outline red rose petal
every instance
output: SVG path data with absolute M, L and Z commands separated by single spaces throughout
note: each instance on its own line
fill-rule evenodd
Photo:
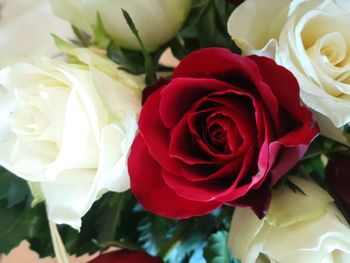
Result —
M 253 60 L 259 67 L 260 73 L 265 81 L 270 87 L 270 88 L 275 95 L 281 108 L 290 116 L 289 119 L 293 121 L 294 127 L 300 130 L 304 129 L 300 135 L 292 134 L 289 143 L 292 145 L 297 145 L 302 144 L 309 145 L 314 138 L 318 134 L 319 130 L 313 116 L 312 112 L 305 107 L 302 106 L 299 93 L 300 91 L 298 83 L 293 74 L 283 67 L 278 65 L 272 60 L 264 57 L 254 56 L 249 56 L 249 59 Z M 285 114 L 278 118 L 283 120 L 286 118 Z M 278 129 L 283 128 L 284 124 L 282 127 L 275 127 Z M 288 129 L 287 133 L 290 133 L 290 129 Z M 273 73 L 275 72 L 280 72 L 277 74 Z M 283 131 L 284 134 L 287 131 Z
M 327 165 L 325 175 L 326 173 L 326 180 L 331 192 L 334 196 L 336 200 L 340 202 L 349 218 L 350 215 L 350 193 L 349 189 L 350 181 L 350 169 L 349 171 L 350 155 L 338 153 L 331 156 L 331 157 Z
M 173 79 L 186 77 L 191 78 L 201 78 L 214 79 L 229 82 L 227 83 L 236 84 L 226 80 L 231 80 L 242 81 L 246 80 L 252 83 L 251 79 L 259 75 L 258 69 L 253 61 L 240 56 L 233 53 L 229 50 L 224 48 L 206 48 L 192 52 L 189 56 L 184 58 L 175 70 L 173 74 Z
M 250 190 L 246 195 L 241 198 L 231 202 L 226 203 L 234 206 L 249 207 L 252 209 L 259 219 L 262 219 L 266 214 L 268 210 L 271 200 L 271 194 L 270 189 L 268 186 L 268 181 L 266 184 L 258 189 L 254 190 Z
M 139 122 L 139 127 L 140 131 L 144 138 L 146 146 L 148 145 L 150 153 L 157 162 L 162 164 L 162 168 L 171 171 L 175 172 L 180 170 L 180 167 L 176 161 L 176 159 L 171 158 L 169 155 L 169 130 L 164 126 L 159 114 L 159 106 L 161 97 L 159 89 L 158 91 L 148 98 L 144 105 L 140 115 Z
M 279 132 L 283 137 L 277 139 L 270 147 L 269 154 L 273 158 L 269 161 L 273 166 L 271 171 L 272 175 L 272 185 L 273 185 L 300 160 L 306 151 L 309 145 L 319 132 L 318 127 L 314 120 L 312 113 L 306 108 L 301 106 L 299 94 L 299 87 L 296 79 L 288 70 L 278 65 L 272 60 L 264 57 L 254 56 L 250 56 L 249 59 L 255 61 L 259 67 L 261 75 L 266 83 L 268 83 L 277 98 L 281 108 L 290 116 L 294 123 L 294 130 L 287 129 L 288 133 L 286 134 L 285 124 L 276 128 L 280 128 Z M 279 119 L 284 119 L 286 118 L 285 114 L 279 117 Z M 275 74 L 272 72 L 279 72 L 279 74 Z M 279 124 L 283 124 L 281 120 Z M 276 159 L 278 155 L 278 161 Z
M 116 251 L 99 255 L 98 257 L 89 262 L 90 263 L 161 263 L 163 262 L 160 258 L 151 256 L 145 253 L 146 252 L 142 252 L 127 250 L 120 250 Z
M 190 110 L 194 103 L 207 95 L 220 90 L 226 90 L 232 88 L 230 84 L 218 80 L 212 79 L 206 79 L 184 78 L 176 78 L 178 79 L 173 79 L 166 89 L 163 89 L 161 93 L 161 99 L 159 111 L 163 122 L 166 127 L 171 128 L 175 126 L 180 120 L 186 112 Z
M 170 83 L 170 80 L 164 78 L 160 78 L 159 80 L 152 84 L 148 86 L 143 90 L 142 97 L 142 104 L 144 104 L 148 98 L 150 96 L 157 91 L 165 86 Z
M 221 206 L 221 203 L 216 201 L 208 202 L 198 202 L 186 199 L 179 196 L 170 188 L 165 183 L 162 177 L 162 169 L 149 153 L 141 135 L 142 134 L 137 135 L 132 147 L 128 162 L 128 166 L 131 182 L 131 189 L 141 204 L 148 210 L 161 216 L 177 219 L 187 218 L 206 214 Z

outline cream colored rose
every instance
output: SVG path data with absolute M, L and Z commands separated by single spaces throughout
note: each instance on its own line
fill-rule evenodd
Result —
M 350 122 L 350 1 L 344 0 L 247 0 L 233 12 L 228 23 L 228 29 L 231 36 L 242 50 L 244 54 L 256 54 L 268 56 L 274 58 L 278 63 L 292 71 L 299 82 L 301 89 L 301 96 L 304 102 L 317 113 L 317 119 L 321 129 L 321 133 L 332 138 L 344 143 L 349 143 L 341 131 L 333 126 L 340 127 Z
M 123 16 L 122 9 L 126 10 L 132 18 L 140 34 L 140 36 L 145 46 L 149 51 L 153 51 L 176 35 L 176 33 L 180 30 L 186 19 L 191 6 L 191 0 L 110 0 L 49 0 L 55 14 L 89 33 L 92 33 L 92 29 L 96 22 L 96 14 L 99 13 L 105 29 L 111 38 L 120 46 L 132 49 L 140 49 L 140 46 L 135 37 L 132 33 Z
M 8 63 L 9 65 L 0 70 L 0 164 L 15 174 L 30 182 L 34 195 L 47 201 L 49 219 L 58 224 L 64 223 L 78 229 L 81 223 L 81 218 L 89 209 L 97 198 L 106 191 L 122 192 L 129 189 L 129 179 L 127 171 L 127 156 L 137 129 L 137 120 L 141 105 L 141 89 L 143 85 L 139 78 L 117 69 L 117 65 L 107 59 L 99 56 L 87 49 L 71 49 L 69 56 L 77 62 L 72 64 L 42 56 L 27 58 Z
M 229 235 L 229 247 L 233 254 L 240 259 L 242 263 L 263 263 L 267 262 L 276 263 L 350 263 L 350 228 L 343 216 L 335 206 L 332 199 L 329 194 L 313 182 L 303 179 L 294 177 L 289 179 L 303 191 L 303 193 L 295 192 L 288 187 L 284 186 L 273 192 L 271 207 L 267 215 L 263 220 L 259 220 L 251 210 L 246 208 L 236 208 L 232 219 L 231 228 Z

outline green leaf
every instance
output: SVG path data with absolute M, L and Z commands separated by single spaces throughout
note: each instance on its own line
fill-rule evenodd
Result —
M 123 193 L 119 193 L 109 194 L 108 197 L 103 200 L 99 210 L 95 211 L 98 213 L 103 209 L 103 213 L 104 217 L 102 222 L 98 222 L 99 233 L 97 239 L 98 241 L 103 243 L 108 242 L 114 240 L 116 233 L 121 221 L 122 211 L 127 204 L 127 202 L 130 197 L 130 192 Z
M 0 200 L 1 200 L 5 199 L 7 203 L 6 202 L 6 206 L 11 207 L 22 202 L 26 202 L 26 204 L 30 204 L 31 200 L 31 195 L 30 190 L 26 181 L 20 178 L 1 167 L 0 168 Z
M 42 233 L 46 231 L 49 237 L 49 232 L 46 216 L 44 204 L 37 205 L 36 207 L 25 210 L 25 209 L 21 203 L 11 208 L 4 208 L 0 209 L 0 214 L 3 226 L 0 233 L 0 252 L 6 254 L 7 254 L 14 248 L 19 245 L 21 241 L 25 240 L 25 239 L 29 241 L 37 236 L 37 234 Z
M 86 47 L 90 46 L 89 45 L 89 41 L 87 35 L 81 31 L 81 30 L 73 25 L 72 24 L 72 29 L 74 33 L 79 41 L 81 46 Z M 77 44 L 79 44 L 78 42 Z
M 305 196 L 306 196 L 306 194 L 298 185 L 294 183 L 290 180 L 287 177 L 285 180 L 286 185 L 295 193 L 299 193 Z
M 227 245 L 227 241 L 228 235 L 226 231 L 218 231 L 210 236 L 209 241 L 208 239 L 208 244 L 204 251 L 204 255 L 208 263 L 230 263 L 231 259 L 229 251 Z
M 17 246 L 26 238 L 30 243 L 33 240 L 38 238 L 38 235 L 44 235 L 41 237 L 47 250 L 50 250 L 49 256 L 53 255 L 53 251 L 50 236 L 46 214 L 45 207 L 43 203 L 32 208 L 31 203 L 33 199 L 30 190 L 26 181 L 14 175 L 2 168 L 0 168 L 0 216 L 1 220 L 0 229 L 0 253 L 8 254 L 11 250 Z
M 327 155 L 339 152 L 344 152 L 349 151 L 348 147 L 335 141 L 334 141 L 322 136 L 318 136 L 312 143 L 309 147 L 306 153 L 303 158 L 303 160 L 311 159 L 312 158 L 317 157 L 322 154 Z
M 164 243 L 158 254 L 165 262 L 173 263 L 184 262 L 188 262 L 185 260 L 192 260 L 192 256 L 196 260 L 200 262 L 200 260 L 203 248 L 206 244 L 208 238 L 212 232 L 216 232 L 220 229 L 226 228 L 226 222 L 231 220 L 232 214 L 232 208 L 227 207 L 215 210 L 214 212 L 208 215 L 185 220 L 175 220 L 176 224 L 168 228 L 168 231 L 162 233 L 156 233 L 159 235 L 165 236 L 170 233 L 171 237 L 168 241 Z
M 161 217 L 153 214 L 147 213 L 147 215 L 141 220 L 137 229 L 140 234 L 139 241 L 142 245 L 145 250 L 151 255 L 157 255 L 161 249 L 164 244 L 169 241 L 173 233 L 176 226 L 176 221 Z
M 188 17 L 184 26 L 184 28 L 186 28 L 196 26 L 201 18 L 202 17 L 209 6 L 211 0 L 193 0 L 192 3 L 192 5 L 189 16 Z
M 107 48 L 107 56 L 113 61 L 120 66 L 121 69 L 124 69 L 129 72 L 135 74 L 141 74 L 145 72 L 144 65 L 145 62 L 144 59 L 142 52 L 138 51 L 130 50 L 120 47 L 115 43 L 111 42 Z
M 192 7 L 189 16 L 184 26 L 177 36 L 182 39 L 181 43 L 183 43 L 184 50 L 190 52 L 206 47 L 224 47 L 229 49 L 236 53 L 240 54 L 241 52 L 237 46 L 234 43 L 227 31 L 227 22 L 232 12 L 235 7 L 222 0 L 193 0 Z
M 177 37 L 175 37 L 170 43 L 170 47 L 173 54 L 177 59 L 181 60 L 189 53 L 181 42 L 179 38 Z
M 110 36 L 108 34 L 105 29 L 100 15 L 98 11 L 96 17 L 96 22 L 93 28 L 93 37 L 94 35 L 93 41 L 94 45 L 101 48 L 106 49 L 111 42 L 112 40 Z

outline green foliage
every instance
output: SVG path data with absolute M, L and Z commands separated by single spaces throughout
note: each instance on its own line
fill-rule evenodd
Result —
M 144 61 L 144 65 L 146 76 L 146 84 L 150 84 L 156 81 L 157 77 L 156 76 L 156 66 L 152 59 L 150 55 L 146 50 L 142 40 L 136 27 L 131 17 L 127 11 L 123 9 L 122 8 L 122 12 L 125 19 L 129 27 L 133 34 L 136 38 L 139 44 L 139 46 L 143 55 Z
M 228 248 L 227 240 L 228 238 L 228 234 L 226 230 L 221 230 L 209 236 L 208 244 L 204 252 L 205 259 L 207 260 L 207 263 L 239 263 L 240 261 L 236 259 L 233 259 Z
M 18 204 L 23 203 L 27 206 L 31 201 L 31 196 L 29 188 L 26 182 L 3 168 L 0 167 L 0 201 L 6 201 L 6 207 L 12 207 Z
M 227 22 L 234 8 L 234 6 L 222 0 L 194 0 L 192 3 L 192 7 L 188 18 L 182 30 L 178 34 L 178 36 L 171 41 L 170 45 L 172 52 L 178 59 L 182 59 L 186 55 L 195 50 L 208 47 L 224 47 L 230 49 L 236 53 L 240 53 L 240 51 L 235 45 L 228 33 L 227 28 Z
M 306 178 L 310 178 L 318 184 L 323 188 L 327 190 L 327 184 L 325 178 L 325 168 L 327 164 L 329 156 L 337 152 L 348 153 L 350 149 L 346 146 L 322 136 L 318 136 L 312 143 L 309 148 L 301 162 L 296 165 L 290 173 L 295 175 L 302 176 Z
M 116 43 L 112 42 L 111 42 L 107 48 L 107 54 L 108 58 L 109 58 L 116 63 L 121 66 L 120 68 L 124 69 L 129 72 L 135 74 L 140 74 L 145 73 L 144 66 L 144 62 L 145 64 L 144 58 L 142 54 L 142 52 L 138 51 L 130 50 L 123 48 L 119 47 Z
M 134 74 L 141 74 L 146 73 L 145 64 L 146 63 L 144 55 L 141 51 L 130 50 L 118 46 L 115 42 L 111 42 L 107 48 L 107 54 L 108 58 L 109 58 L 120 66 L 119 68 L 127 71 Z M 153 65 L 157 71 L 161 69 L 161 65 L 157 64 L 160 58 L 166 47 L 165 45 L 158 50 L 149 54 Z
M 150 213 L 146 213 L 140 221 L 137 229 L 139 232 L 139 241 L 143 248 L 150 254 L 155 256 L 159 253 L 161 248 L 164 244 L 170 240 L 176 227 L 176 221 L 161 217 L 155 215 Z
M 52 250 L 49 233 L 48 222 L 46 216 L 45 207 L 43 203 L 31 208 L 32 197 L 27 183 L 23 180 L 0 167 L 0 216 L 1 220 L 0 229 L 0 253 L 8 254 L 11 250 L 20 244 L 23 240 L 27 239 L 34 247 L 40 243 L 45 244 L 47 250 Z
M 229 207 L 221 208 L 206 216 L 183 220 L 173 220 L 160 217 L 145 211 L 137 202 L 132 193 L 128 191 L 124 193 L 108 193 L 102 196 L 82 219 L 81 233 L 65 225 L 58 226 L 60 234 L 69 254 L 80 256 L 86 253 L 91 254 L 97 251 L 106 249 L 111 246 L 115 246 L 135 250 L 144 250 L 153 255 L 161 255 L 168 263 L 189 262 L 204 263 L 203 251 L 211 234 L 221 229 L 228 229 L 233 210 Z M 16 247 L 24 239 L 28 240 L 31 248 L 42 257 L 54 256 L 46 212 L 44 203 L 40 203 L 34 207 L 31 207 L 32 197 L 27 183 L 23 180 L 2 169 L 0 175 L 0 216 L 1 220 L 0 231 L 0 252 L 6 254 Z
M 106 49 L 110 42 L 111 42 L 111 38 L 110 37 L 107 33 L 104 27 L 100 14 L 97 11 L 96 21 L 95 25 L 93 28 L 93 34 L 94 36 L 93 41 L 94 45 L 95 45 L 100 48 Z M 85 38 L 79 34 L 76 33 L 81 42 L 85 47 L 89 45 L 88 44 L 85 40 Z

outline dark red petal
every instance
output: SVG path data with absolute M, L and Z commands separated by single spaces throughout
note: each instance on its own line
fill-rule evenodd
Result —
M 269 182 L 266 182 L 263 186 L 258 189 L 254 190 L 254 189 L 249 191 L 245 196 L 232 202 L 230 202 L 226 203 L 234 206 L 249 207 L 254 211 L 258 218 L 262 219 L 266 214 L 270 205 L 271 199 L 271 192 L 269 187 L 268 186 Z
M 230 84 L 218 80 L 212 79 L 206 79 L 184 78 L 178 78 L 172 80 L 170 84 L 161 92 L 160 112 L 161 118 L 166 127 L 171 128 L 175 126 L 178 123 L 185 113 L 189 111 L 193 105 L 195 103 L 200 99 L 211 93 L 215 92 L 219 90 L 225 90 L 233 88 Z
M 273 60 L 265 57 L 253 56 L 249 56 L 249 59 L 253 60 L 258 66 L 263 80 L 267 83 L 277 99 L 280 107 L 284 110 L 279 112 L 282 116 L 279 116 L 280 124 L 284 124 L 276 127 L 278 129 L 283 129 L 286 123 L 280 123 L 287 118 L 294 123 L 294 127 L 289 125 L 288 128 L 297 129 L 309 129 L 310 131 L 302 136 L 295 136 L 296 134 L 291 135 L 294 139 L 291 143 L 295 145 L 302 144 L 308 145 L 315 137 L 318 133 L 318 128 L 311 111 L 302 105 L 300 97 L 300 89 L 297 81 L 293 74 L 285 68 L 276 64 Z M 281 133 L 289 133 L 291 129 L 288 129 Z
M 170 80 L 164 78 L 160 78 L 159 80 L 152 84 L 147 86 L 143 91 L 142 96 L 142 104 L 144 104 L 148 98 L 150 96 L 154 93 L 168 84 L 169 84 Z
M 214 107 L 207 110 L 200 111 L 194 112 L 189 113 L 187 120 L 188 127 L 194 139 L 194 144 L 198 147 L 205 153 L 211 157 L 210 162 L 214 163 L 218 162 L 222 162 L 231 157 L 222 150 L 218 149 L 219 143 L 219 140 L 215 138 L 210 138 L 213 134 L 210 133 L 215 132 L 213 127 L 207 127 L 207 120 L 211 115 L 215 115 L 218 109 Z M 239 140 L 242 137 L 237 133 L 235 139 Z M 173 129 L 175 130 L 179 129 L 178 125 Z M 195 164 L 199 162 L 194 163 L 188 163 L 191 164 Z M 238 129 L 233 129 L 236 131 Z M 222 141 L 220 143 L 224 144 Z M 181 120 L 179 124 L 180 126 Z M 224 138 L 220 139 L 224 140 Z
M 252 146 L 249 150 L 244 157 L 243 161 L 242 161 L 240 169 L 235 178 L 234 182 L 224 191 L 217 196 L 217 200 L 223 202 L 227 202 L 232 201 L 245 195 L 252 189 L 254 189 L 258 187 L 262 184 L 266 177 L 266 169 L 262 168 L 262 170 L 258 170 L 257 157 L 256 151 Z
M 237 150 L 236 154 L 240 154 L 241 150 L 246 151 L 249 146 L 255 143 L 257 136 L 257 129 L 255 121 L 256 108 L 254 110 L 255 98 L 248 93 L 229 90 L 215 93 L 209 96 L 206 100 L 216 104 L 217 111 L 222 114 L 226 116 L 231 118 L 240 134 L 244 142 L 241 144 L 241 148 Z
M 128 167 L 131 183 L 131 189 L 144 208 L 158 215 L 170 218 L 180 219 L 203 215 L 209 213 L 222 205 L 220 202 L 213 201 L 209 202 L 198 202 L 186 199 L 179 196 L 170 188 L 167 186 L 162 177 L 162 169 L 149 153 L 148 149 L 143 140 L 141 134 L 138 134 L 132 146 L 128 162 Z M 172 177 L 176 177 L 173 174 Z
M 175 70 L 173 74 L 173 79 L 186 77 L 193 78 L 203 78 L 223 80 L 232 79 L 240 80 L 243 79 L 250 79 L 255 76 L 259 76 L 258 70 L 254 62 L 244 57 L 242 57 L 233 53 L 229 50 L 224 48 L 205 48 L 193 52 L 184 58 Z
M 234 160 L 219 168 L 218 168 L 208 166 L 209 172 L 205 170 L 206 166 L 205 165 L 190 168 L 188 167 L 181 170 L 181 174 L 189 180 L 184 180 L 183 178 L 164 172 L 163 173 L 163 177 L 166 182 L 178 195 L 188 199 L 199 201 L 205 201 L 218 200 L 221 202 L 228 202 L 243 196 L 252 188 L 256 187 L 257 183 L 265 179 L 260 173 L 251 179 L 252 176 L 257 173 L 254 163 L 256 156 L 255 149 L 252 148 L 247 154 L 243 161 L 240 159 Z M 237 185 L 239 182 L 238 177 L 248 177 L 248 183 L 242 186 Z M 206 180 L 198 180 L 201 178 L 206 178 Z
M 350 156 L 345 154 L 334 154 L 330 159 L 328 164 L 326 168 L 326 180 L 331 192 L 335 197 L 341 204 L 347 213 L 350 218 L 350 190 L 349 192 L 350 184 L 350 171 L 349 167 L 350 161 Z
M 177 160 L 169 156 L 169 140 L 170 142 L 169 130 L 164 126 L 159 114 L 159 108 L 161 96 L 160 93 L 160 89 L 148 98 L 141 111 L 139 122 L 139 128 L 142 135 L 151 155 L 157 162 L 161 164 L 162 168 L 172 172 L 176 174 L 180 170 L 180 166 L 178 165 Z
M 243 161 L 244 156 L 239 156 L 236 158 L 228 161 L 226 160 L 222 163 L 203 164 L 199 164 L 185 167 L 180 170 L 180 174 L 190 181 L 196 182 L 205 181 L 209 181 L 206 183 L 210 187 L 211 182 L 215 182 L 212 184 L 218 184 L 221 180 L 221 192 L 231 185 L 234 181 L 241 168 Z
M 175 176 L 165 171 L 164 170 L 162 175 L 167 185 L 175 191 L 176 191 L 177 195 L 181 196 L 186 199 L 201 202 L 206 202 L 215 201 L 218 196 L 229 187 L 232 183 L 233 177 L 226 185 L 223 177 L 221 180 L 191 181 L 187 180 L 181 177 Z M 234 171 L 234 168 L 228 166 L 232 164 L 227 164 L 228 169 L 223 172 L 226 176 L 228 171 Z M 232 163 L 233 167 L 235 165 Z M 217 202 L 222 203 L 223 202 Z
M 193 164 L 199 164 L 212 163 L 213 161 L 211 153 L 209 149 L 206 151 L 195 142 L 194 133 L 193 135 L 188 125 L 188 112 L 180 121 L 178 125 L 174 128 L 171 134 L 170 144 L 169 151 L 169 155 L 172 157 L 180 160 L 186 164 L 192 165 Z
M 116 251 L 103 254 L 100 255 L 91 261 L 89 262 L 92 263 L 143 263 L 161 263 L 163 262 L 160 258 L 151 256 L 145 253 L 146 252 L 142 252 L 127 250 L 118 250 Z
M 268 84 L 278 100 L 281 109 L 279 112 L 279 126 L 276 127 L 282 136 L 272 143 L 269 149 L 271 158 L 269 162 L 271 167 L 272 186 L 291 168 L 300 160 L 311 142 L 318 135 L 319 130 L 311 112 L 306 108 L 301 105 L 299 91 L 299 87 L 296 79 L 288 70 L 278 65 L 272 60 L 268 58 L 256 56 L 249 56 L 249 58 L 257 64 L 264 81 Z M 292 126 L 288 125 L 288 130 L 283 122 L 287 117 L 293 124 Z
M 244 0 L 225 0 L 228 2 L 237 6 L 244 2 Z

